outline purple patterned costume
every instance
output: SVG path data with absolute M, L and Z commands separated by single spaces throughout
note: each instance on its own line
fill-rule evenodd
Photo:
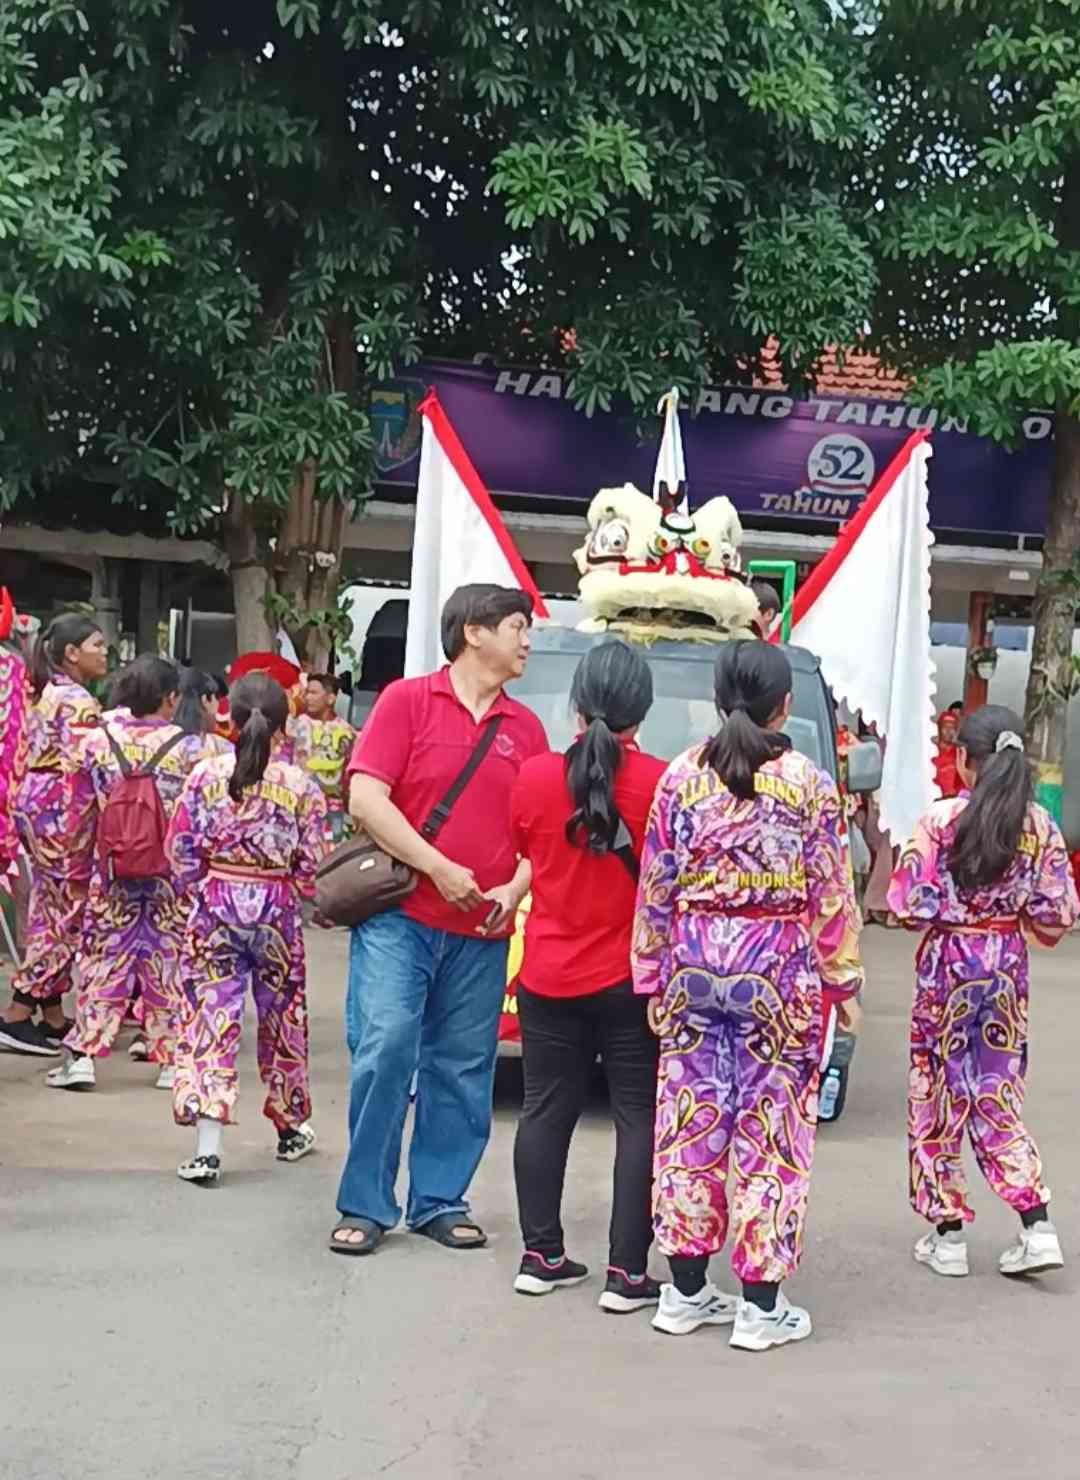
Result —
M 95 859 L 83 922 L 75 1024 L 64 1044 L 75 1053 L 98 1057 L 107 1056 L 137 993 L 150 1061 L 171 1065 L 175 1047 L 177 1000 L 176 973 L 185 909 L 171 878 L 107 880 Z M 113 735 L 132 768 L 146 764 L 163 745 L 181 732 L 166 720 L 151 717 L 138 719 L 119 709 L 104 716 L 102 728 L 88 735 L 81 746 L 78 767 L 72 778 L 72 822 L 79 836 L 92 847 L 98 816 L 121 773 L 105 731 Z M 189 774 L 206 752 L 202 736 L 191 736 L 179 742 L 151 772 L 166 818 L 170 817 Z
M 911 1204 L 930 1223 L 972 1219 L 961 1158 L 965 1131 L 970 1138 L 980 1170 L 995 1193 L 1020 1214 L 1048 1201 L 1039 1152 L 1022 1119 L 1026 1067 L 1029 969 L 1028 942 L 1051 947 L 1074 925 L 1079 908 L 1063 836 L 1047 812 L 1036 804 L 1030 808 L 1014 863 L 998 883 L 961 896 L 947 866 L 956 821 L 967 804 L 967 795 L 937 802 L 903 851 L 889 887 L 888 906 L 909 928 L 930 928 L 918 952 L 911 1031 L 908 1114 Z
M 16 652 L 0 641 L 0 880 L 6 879 L 15 864 L 19 849 L 19 843 L 12 811 L 13 798 L 26 764 L 26 719 L 28 704 L 27 671 L 24 659 Z
M 22 967 L 13 980 L 15 991 L 42 1001 L 61 997 L 71 986 L 90 875 L 92 837 L 76 824 L 72 808 L 72 780 L 82 739 L 100 722 L 100 705 L 82 685 L 58 672 L 26 715 L 26 767 L 18 783 L 12 807 L 19 839 L 30 863 L 31 889 Z
M 732 1225 L 734 1273 L 744 1281 L 781 1281 L 795 1270 L 800 1256 L 816 1130 L 816 1105 L 822 1032 L 821 983 L 846 996 L 859 990 L 863 980 L 856 944 L 860 925 L 845 842 L 840 798 L 832 781 L 802 756 L 790 751 L 765 765 L 755 778 L 756 796 L 747 802 L 731 795 L 711 768 L 701 766 L 698 746 L 673 761 L 658 788 L 645 841 L 633 949 L 635 989 L 664 996 L 654 1169 L 654 1224 L 659 1247 L 667 1255 L 706 1256 L 719 1252 Z
M 180 1015 L 173 1111 L 178 1124 L 192 1124 L 199 1116 L 230 1123 L 236 1098 L 236 1063 L 247 983 L 251 982 L 258 1018 L 257 1059 L 266 1094 L 264 1113 L 280 1131 L 301 1125 L 310 1115 L 305 955 L 299 897 L 312 895 L 315 870 L 326 848 L 326 806 L 320 790 L 298 767 L 279 758 L 277 749 L 260 783 L 248 789 L 237 805 L 226 790 L 236 759 L 230 754 L 207 760 L 194 770 L 173 815 L 167 846 L 178 885 L 190 891 L 194 901 L 184 930 L 180 963 Z

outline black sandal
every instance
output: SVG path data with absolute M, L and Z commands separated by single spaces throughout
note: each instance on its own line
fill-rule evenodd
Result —
M 339 1221 L 332 1232 L 328 1245 L 331 1251 L 338 1254 L 358 1257 L 372 1254 L 385 1237 L 386 1230 L 383 1226 L 368 1218 L 345 1215 Z M 336 1237 L 341 1231 L 358 1231 L 366 1235 L 362 1241 L 342 1241 Z
M 443 1213 L 413 1231 L 417 1234 L 426 1237 L 448 1249 L 466 1249 L 483 1248 L 487 1242 L 487 1237 L 479 1226 L 466 1215 L 458 1213 Z M 463 1230 L 472 1230 L 479 1237 L 462 1237 Z

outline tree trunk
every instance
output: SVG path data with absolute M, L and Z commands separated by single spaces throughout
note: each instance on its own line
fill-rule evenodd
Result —
M 1038 799 L 1060 823 L 1067 733 L 1067 714 L 1073 679 L 1072 651 L 1078 596 L 1078 552 L 1080 548 L 1080 424 L 1073 407 L 1062 400 L 1057 408 L 1052 479 L 1042 570 L 1035 595 L 1032 655 L 1025 705 L 1026 745 L 1035 766 Z M 1072 155 L 1066 160 L 1056 221 L 1062 251 L 1080 251 L 1080 155 Z M 1060 333 L 1074 342 L 1080 339 L 1080 314 L 1074 305 L 1058 303 Z
M 275 563 L 278 593 L 288 602 L 292 615 L 287 624 L 300 660 L 310 672 L 324 671 L 329 663 L 334 634 L 328 615 L 336 610 L 342 546 L 349 507 L 339 499 L 320 500 L 315 493 L 317 466 L 309 461 L 301 470 L 279 528 Z
M 1025 723 L 1028 751 L 1035 765 L 1038 799 L 1060 822 L 1068 704 L 1073 679 L 1072 649 L 1078 597 L 1076 557 L 1080 547 L 1080 419 L 1060 406 L 1056 417 L 1053 474 L 1042 570 L 1034 601 L 1034 628 L 1031 664 L 1026 696 Z
M 258 539 L 251 509 L 245 499 L 232 492 L 229 496 L 223 521 L 223 540 L 228 560 L 233 591 L 238 655 L 251 651 L 275 651 L 274 633 L 267 611 L 266 603 L 270 588 L 269 572 L 260 557 Z
M 309 459 L 298 469 L 289 504 L 280 521 L 275 552 L 275 575 L 277 591 L 287 601 L 291 614 L 286 623 L 301 663 L 312 673 L 327 669 L 335 636 L 332 618 L 336 611 L 343 545 L 350 506 L 338 498 L 319 498 L 317 461 Z M 337 314 L 330 332 L 331 376 L 326 377 L 326 390 L 354 394 L 356 385 L 356 350 L 351 321 L 346 313 Z

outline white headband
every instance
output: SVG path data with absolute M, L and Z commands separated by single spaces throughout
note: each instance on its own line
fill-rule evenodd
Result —
M 1008 749 L 1013 749 L 1023 752 L 1024 747 L 1022 738 L 1015 732 L 1006 730 L 1000 733 L 995 744 L 995 753 L 1000 753 Z

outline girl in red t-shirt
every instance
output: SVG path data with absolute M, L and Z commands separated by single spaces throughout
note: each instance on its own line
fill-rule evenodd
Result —
M 570 698 L 579 719 L 579 735 L 565 755 L 547 754 L 530 759 L 521 769 L 511 800 L 512 834 L 517 849 L 532 865 L 532 898 L 518 988 L 525 1094 L 515 1145 L 515 1175 L 525 1252 L 514 1288 L 521 1294 L 538 1295 L 585 1280 L 589 1271 L 566 1257 L 559 1212 L 569 1144 L 584 1103 L 597 1053 L 602 1056 L 617 1130 L 608 1275 L 600 1306 L 624 1314 L 657 1303 L 660 1288 L 646 1273 L 651 1227 L 652 1142 L 658 1051 L 641 998 L 634 995 L 629 973 L 638 861 L 651 802 L 666 763 L 641 752 L 633 741 L 653 701 L 652 675 L 643 657 L 622 642 L 608 641 L 592 649 L 577 667 Z
M 938 717 L 938 737 L 935 761 L 935 779 L 939 787 L 942 798 L 952 798 L 958 796 L 964 787 L 958 771 L 957 732 L 961 716 L 955 711 L 949 708 Z

